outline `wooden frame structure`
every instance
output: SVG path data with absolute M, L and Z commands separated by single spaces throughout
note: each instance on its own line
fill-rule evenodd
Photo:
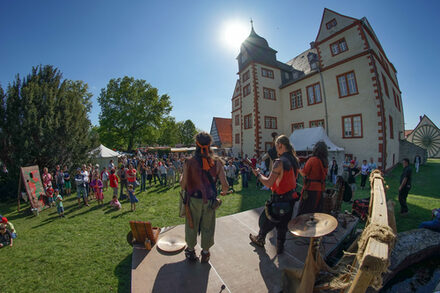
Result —
M 146 249 L 149 250 L 156 244 L 161 229 L 156 227 L 152 227 L 151 222 L 137 221 L 130 221 L 129 223 L 131 228 L 131 232 L 133 237 L 132 241 L 133 243 L 137 243 L 144 244 Z
M 367 244 L 365 250 L 360 261 L 356 267 L 358 267 L 357 273 L 347 292 L 352 293 L 365 292 L 372 283 L 376 275 L 371 272 L 368 268 L 387 265 L 392 248 L 389 244 L 379 241 L 372 237 L 368 237 Z M 369 210 L 369 217 L 367 225 L 374 224 L 385 227 L 388 227 L 393 230 L 392 224 L 396 221 L 393 219 L 388 219 L 388 212 L 384 182 L 380 171 L 373 171 L 370 176 L 371 190 L 371 194 Z M 358 262 L 355 260 L 354 266 Z

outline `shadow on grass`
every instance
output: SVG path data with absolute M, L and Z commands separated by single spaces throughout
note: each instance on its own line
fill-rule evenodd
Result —
M 421 207 L 413 204 L 407 203 L 408 207 L 409 213 L 404 216 L 400 215 L 400 205 L 397 201 L 395 208 L 395 215 L 397 227 L 398 232 L 400 232 L 418 228 L 418 227 L 422 221 L 430 221 L 432 213 L 430 209 Z
M 120 213 L 116 215 L 112 216 L 112 219 L 115 219 L 123 216 L 127 214 L 132 213 L 131 210 L 127 210 L 125 211 Z
M 115 276 L 118 278 L 118 292 L 122 293 L 129 292 L 130 292 L 131 274 L 131 268 L 132 254 L 129 254 L 117 265 L 114 271 Z
M 71 216 L 69 216 L 70 219 L 74 218 L 78 216 L 80 216 L 93 211 L 100 209 L 104 208 L 103 207 L 102 205 L 96 205 L 92 207 L 83 206 L 79 207 L 76 208 L 79 209 L 84 209 L 83 211 L 77 214 L 75 214 Z M 70 214 L 75 212 L 74 210 L 66 214 L 66 216 L 70 215 Z

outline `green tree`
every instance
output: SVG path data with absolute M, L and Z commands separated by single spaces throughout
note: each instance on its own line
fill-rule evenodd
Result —
M 49 65 L 32 67 L 32 71 L 25 79 L 17 75 L 13 83 L 9 84 L 5 95 L 0 89 L 1 104 L 0 109 L 0 143 L 2 150 L 0 154 L 0 159 L 8 168 L 12 179 L 17 182 L 19 167 L 33 164 L 37 164 L 41 167 L 48 166 L 51 170 L 58 164 L 77 165 L 87 160 L 87 153 L 90 149 L 90 123 L 88 116 L 91 106 L 91 95 L 88 91 L 88 85 L 81 81 L 63 80 L 61 72 L 55 67 Z
M 169 146 L 174 146 L 180 142 L 179 128 L 178 127 L 174 117 L 166 117 L 162 122 L 159 129 L 159 136 L 157 140 L 158 145 Z
M 180 122 L 179 121 L 178 126 L 180 137 L 180 139 L 181 143 L 188 146 L 194 144 L 194 138 L 197 133 L 196 127 L 192 121 L 188 119 L 184 122 Z
M 158 95 L 158 89 L 153 87 L 144 80 L 140 80 L 125 76 L 125 78 L 111 79 L 106 88 L 102 89 L 98 100 L 100 104 L 101 108 L 99 133 L 101 141 L 112 148 L 126 148 L 131 151 L 135 145 L 143 143 L 150 144 L 154 142 L 156 138 L 157 130 L 160 126 L 162 121 L 170 112 L 172 108 L 169 95 Z

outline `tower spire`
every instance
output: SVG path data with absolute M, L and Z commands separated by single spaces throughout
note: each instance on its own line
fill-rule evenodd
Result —
M 253 31 L 253 22 L 252 18 L 250 18 L 251 28 Z

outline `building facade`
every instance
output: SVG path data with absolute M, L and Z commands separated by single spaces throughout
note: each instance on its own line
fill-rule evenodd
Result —
M 237 154 L 247 155 L 260 154 L 270 146 L 273 132 L 290 135 L 295 129 L 320 126 L 324 127 L 331 140 L 337 145 L 344 148 L 347 154 L 360 160 L 373 158 L 384 171 L 397 164 L 399 157 L 399 141 L 404 138 L 404 121 L 402 101 L 395 68 L 389 60 L 371 26 L 366 18 L 354 19 L 325 8 L 316 40 L 310 44 L 310 48 L 286 63 L 276 60 L 276 51 L 269 46 L 267 41 L 255 33 L 253 26 L 249 36 L 242 44 L 237 60 L 239 69 L 238 76 L 232 99 L 232 127 L 233 151 Z

